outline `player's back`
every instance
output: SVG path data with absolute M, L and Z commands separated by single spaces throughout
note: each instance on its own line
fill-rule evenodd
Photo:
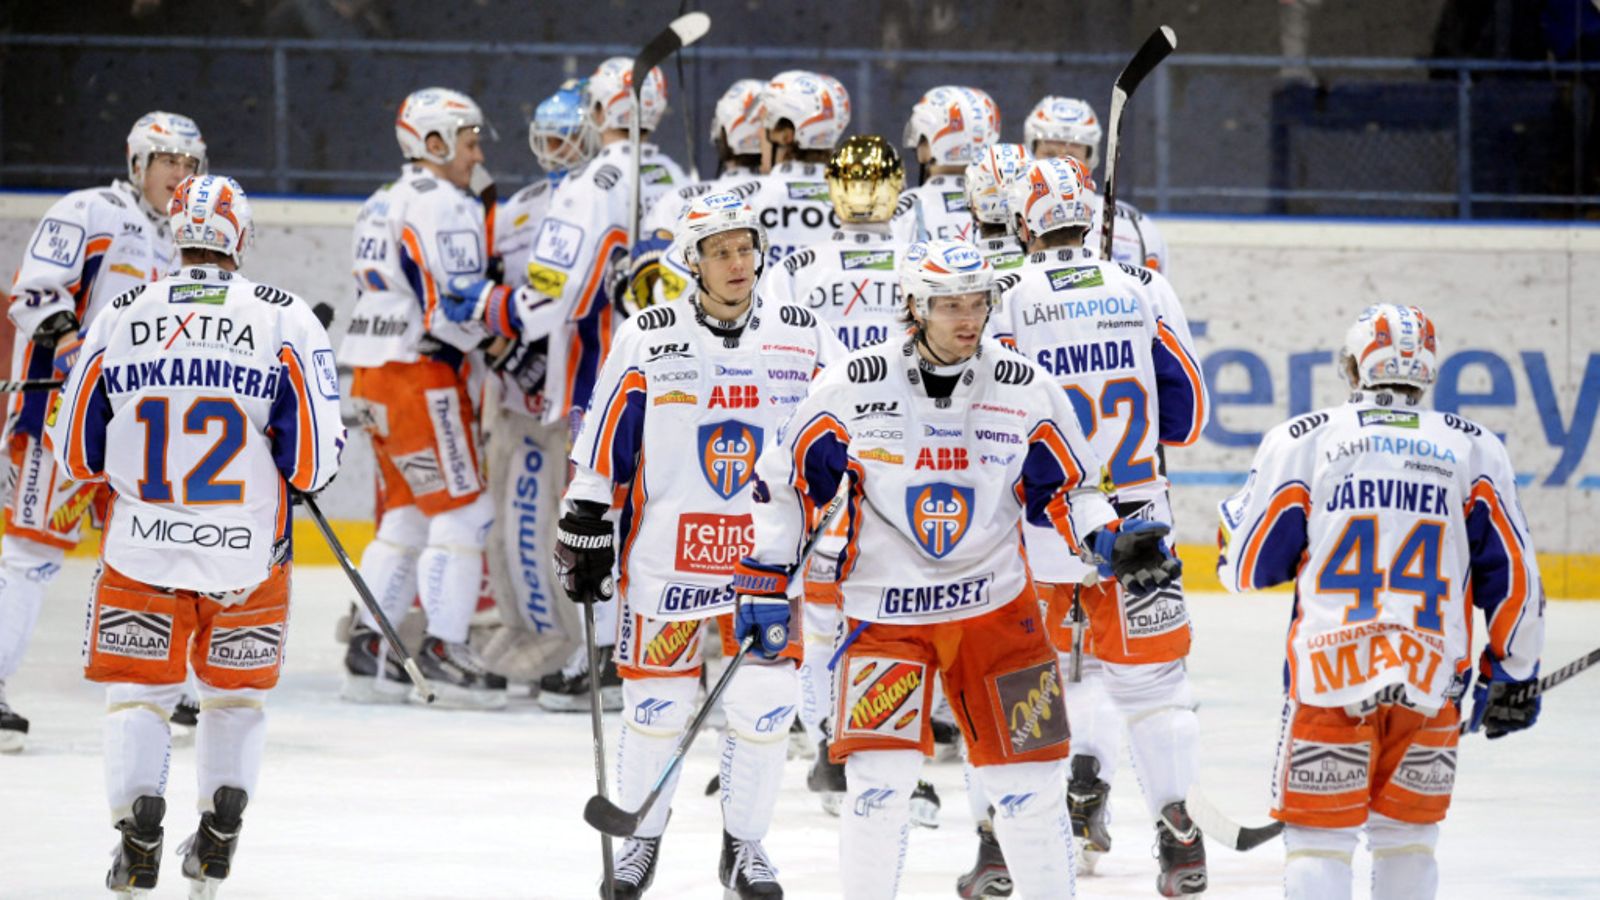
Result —
M 769 245 L 768 264 L 776 263 L 802 248 L 822 241 L 841 224 L 832 205 L 823 164 L 790 161 L 776 165 L 769 174 L 756 177 L 757 188 L 746 200 L 756 210 L 767 233 Z
M 878 343 L 906 330 L 899 320 L 904 310 L 896 266 L 906 248 L 886 231 L 852 230 L 836 230 L 824 241 L 804 248 L 788 257 L 763 278 L 763 296 L 805 307 L 836 333 L 846 349 L 852 350 Z
M 52 438 L 75 478 L 103 472 L 115 495 L 105 536 L 105 560 L 121 572 L 146 583 L 208 591 L 242 588 L 262 581 L 277 543 L 286 538 L 289 515 L 286 476 L 304 491 L 319 488 L 337 465 L 343 430 L 338 423 L 339 379 L 325 333 L 301 298 L 217 268 L 185 266 L 173 276 L 120 296 L 93 327 L 52 424 Z
M 905 189 L 894 214 L 893 225 L 897 238 L 907 243 L 923 240 L 940 239 L 972 241 L 976 235 L 976 226 L 972 219 L 965 189 L 965 179 L 963 175 L 948 174 L 929 177 L 923 184 Z

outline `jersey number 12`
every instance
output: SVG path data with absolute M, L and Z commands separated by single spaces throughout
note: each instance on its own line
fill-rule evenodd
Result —
M 203 435 L 210 431 L 213 422 L 221 422 L 221 433 L 210 448 L 183 478 L 183 504 L 227 504 L 243 502 L 244 483 L 240 481 L 218 481 L 218 477 L 243 447 L 245 432 L 245 415 L 232 398 L 202 397 L 194 400 L 181 417 L 184 434 Z M 173 486 L 169 480 L 166 466 L 169 428 L 169 402 L 165 397 L 149 397 L 139 401 L 136 407 L 136 417 L 145 427 L 144 475 L 138 485 L 141 500 L 153 503 L 169 503 L 173 501 Z

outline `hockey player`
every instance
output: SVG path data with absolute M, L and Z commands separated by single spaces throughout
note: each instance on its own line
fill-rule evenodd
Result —
M 1241 592 L 1292 581 L 1296 596 L 1286 645 L 1285 702 L 1273 788 L 1273 817 L 1285 823 L 1285 895 L 1293 900 L 1343 900 L 1352 896 L 1352 857 L 1363 831 L 1372 854 L 1372 896 L 1381 900 L 1428 900 L 1438 892 L 1438 867 L 1432 853 L 1451 798 L 1462 697 L 1471 679 L 1472 606 L 1483 610 L 1486 626 L 1470 722 L 1493 738 L 1533 726 L 1541 709 L 1538 696 L 1516 703 L 1512 691 L 1537 680 L 1544 639 L 1544 595 L 1530 530 L 1517 497 L 1515 470 L 1500 439 L 1474 422 L 1418 405 L 1437 375 L 1438 349 L 1434 324 L 1416 307 L 1382 304 L 1365 309 L 1348 332 L 1338 365 L 1354 392 L 1345 404 L 1307 414 L 1266 433 L 1244 488 L 1221 504 L 1219 577 L 1229 591 Z
M 166 276 L 176 257 L 165 211 L 174 189 L 187 175 L 205 171 L 206 148 L 197 125 L 185 116 L 153 111 L 139 118 L 128 134 L 126 152 L 128 180 L 70 193 L 53 204 L 33 233 L 16 277 L 8 313 L 17 329 L 12 358 L 12 379 L 63 376 L 81 345 L 79 337 L 111 299 L 134 286 Z M 41 440 L 49 394 L 14 394 L 8 404 L 5 433 L 10 465 L 4 539 L 0 543 L 0 753 L 22 750 L 29 722 L 8 706 L 4 681 L 18 670 L 48 586 L 60 570 L 65 551 L 78 544 L 83 521 L 100 501 L 102 484 L 77 482 L 58 471 Z
M 919 185 L 906 191 L 896 212 L 895 231 L 903 242 L 930 239 L 971 240 L 974 236 L 964 185 L 965 168 L 976 159 L 985 145 L 999 139 L 998 127 L 991 128 L 991 121 L 998 123 L 998 112 L 987 95 L 970 88 L 946 85 L 930 89 L 914 105 L 904 133 L 903 145 L 915 153 L 922 174 Z
M 1052 156 L 1036 162 L 1012 184 L 1008 207 L 1030 256 L 1004 294 L 994 334 L 1045 369 L 1064 390 L 1098 455 L 1107 462 L 1100 483 L 1123 518 L 1172 524 L 1167 480 L 1155 461 L 1157 445 L 1185 447 L 1197 441 L 1209 416 L 1209 399 L 1182 306 L 1164 277 L 1151 271 L 1100 260 L 1083 246 L 1092 217 L 1076 165 Z M 1198 765 L 1198 722 L 1184 664 L 1192 634 L 1179 580 L 1146 597 L 1134 597 L 1111 582 L 1081 588 L 1089 569 L 1071 557 L 1052 530 L 1029 527 L 1026 536 L 1034 578 L 1048 598 L 1047 622 L 1059 652 L 1072 650 L 1071 628 L 1061 626 L 1079 607 L 1087 616 L 1097 659 L 1082 664 L 1089 677 L 1089 697 L 1079 698 L 1082 684 L 1068 684 L 1067 698 L 1075 723 L 1096 715 L 1094 693 L 1103 687 L 1128 727 L 1130 745 L 1149 814 L 1156 825 L 1161 872 L 1156 885 L 1164 896 L 1202 892 L 1206 885 L 1204 846 L 1184 804 Z M 1117 754 L 1121 723 L 1113 720 L 1075 731 L 1076 744 L 1069 793 L 1075 829 L 1088 856 L 1110 849 L 1104 809 Z
M 181 847 L 183 875 L 194 881 L 189 896 L 211 898 L 229 872 L 246 805 L 254 793 L 265 741 L 264 699 L 279 677 L 290 598 L 290 494 L 319 492 L 334 476 L 344 443 L 338 375 L 327 334 L 302 299 L 237 274 L 252 236 L 249 203 L 236 181 L 219 175 L 186 178 L 171 201 L 171 228 L 183 262 L 180 272 L 124 292 L 98 313 L 46 431 L 56 459 L 70 478 L 107 484 L 111 499 L 85 635 L 85 678 L 107 684 L 106 774 L 112 821 L 122 837 L 105 884 L 114 891 L 142 897 L 156 885 L 161 857 L 170 735 L 167 721 L 191 668 L 199 684 L 198 768 L 199 828 Z
M 1022 265 L 1027 256 L 1015 231 L 1015 222 L 1009 213 L 1008 195 L 1011 184 L 1032 165 L 1032 156 L 1024 146 L 1019 144 L 991 144 L 984 147 L 965 171 L 964 184 L 968 207 L 976 229 L 972 240 L 1000 275 Z
M 995 302 L 992 269 L 971 244 L 939 240 L 911 246 L 900 269 L 910 334 L 857 352 L 825 373 L 757 465 L 754 550 L 734 570 L 742 621 L 764 628 L 790 619 L 785 593 L 814 511 L 844 489 L 848 542 L 838 564 L 847 632 L 838 654 L 837 730 L 829 753 L 847 766 L 848 788 L 841 838 L 843 897 L 883 899 L 895 895 L 903 856 L 911 790 L 924 755 L 933 749 L 928 720 L 933 673 L 938 672 L 963 729 L 971 760 L 998 807 L 996 827 L 1020 891 L 1029 898 L 1067 898 L 1074 894 L 1064 768 L 1069 738 L 1056 658 L 1043 633 L 1021 543 L 1020 522 L 1056 527 L 1071 547 L 1086 546 L 1141 595 L 1167 584 L 1181 567 L 1159 540 L 1166 527 L 1147 521 L 1122 521 L 1093 485 L 1100 461 L 1078 427 L 1071 403 L 1044 371 L 981 334 Z
M 1103 130 L 1088 102 L 1079 99 L 1045 95 L 1035 106 L 1024 124 L 1024 142 L 1036 158 L 1069 157 L 1082 162 L 1090 174 L 1098 167 Z M 1114 228 L 1112 254 L 1115 261 L 1148 268 L 1166 274 L 1169 260 L 1166 243 L 1153 221 L 1130 204 L 1118 199 L 1117 204 L 1117 222 Z M 1090 234 L 1100 235 L 1103 198 L 1089 186 L 1094 219 Z M 1092 243 L 1098 246 L 1098 237 Z
M 758 180 L 758 188 L 746 199 L 760 216 L 769 236 L 768 264 L 776 264 L 800 248 L 823 241 L 840 224 L 831 207 L 824 169 L 850 122 L 850 105 L 847 92 L 838 80 L 815 72 L 793 70 L 780 73 L 767 82 L 760 99 L 763 174 Z
M 734 653 L 734 596 L 728 585 L 735 561 L 750 548 L 750 514 L 757 457 L 802 400 L 817 368 L 844 353 L 816 318 L 799 307 L 754 300 L 754 290 L 765 265 L 765 234 L 754 211 L 735 193 L 696 198 L 678 227 L 696 277 L 696 292 L 687 300 L 645 310 L 621 325 L 574 449 L 575 477 L 565 496 L 558 536 L 557 567 L 573 600 L 590 603 L 610 595 L 614 563 L 620 622 L 616 653 L 624 681 L 624 710 L 617 752 L 618 803 L 636 809 L 666 763 L 695 706 L 707 619 L 718 618 L 725 656 Z M 773 817 L 796 702 L 798 645 L 779 644 L 742 665 L 721 699 L 728 722 L 720 774 L 724 829 L 719 879 L 733 897 L 782 897 L 782 891 L 762 843 Z M 677 772 L 664 795 L 619 853 L 615 898 L 640 897 L 653 880 Z M 604 517 L 616 497 L 623 497 L 615 525 Z M 686 469 L 684 450 L 692 448 L 695 462 Z
M 544 420 L 563 424 L 575 435 L 611 341 L 617 315 L 634 311 L 608 292 L 608 272 L 618 267 L 626 271 L 633 155 L 628 128 L 636 110 L 630 80 L 633 60 L 615 56 L 602 63 L 588 79 L 583 103 L 601 146 L 596 156 L 557 188 L 547 214 L 534 237 L 527 265 L 527 287 L 490 297 L 497 286 L 481 282 L 456 291 L 477 298 L 476 307 L 494 333 L 515 336 L 512 359 L 521 358 L 533 343 L 548 341 Z M 641 216 L 648 216 L 655 200 L 688 181 L 681 168 L 647 140 L 666 110 L 667 85 L 657 67 L 647 75 L 639 95 L 640 165 Z M 540 679 L 539 704 L 552 711 L 589 710 L 587 654 L 578 647 L 559 670 Z M 605 652 L 601 677 L 605 707 L 621 708 L 620 680 L 609 657 L 615 618 L 615 604 L 597 605 L 598 631 Z M 558 321 L 553 329 L 539 323 L 554 313 Z
M 441 311 L 441 298 L 451 278 L 482 277 L 488 264 L 485 210 L 468 189 L 483 163 L 480 132 L 485 122 L 478 105 L 466 95 L 439 87 L 411 93 L 400 106 L 394 129 L 406 163 L 396 181 L 380 189 L 362 206 L 353 237 L 353 273 L 360 288 L 350 326 L 340 346 L 340 362 L 354 367 L 353 400 L 371 438 L 382 483 L 384 509 L 375 537 L 362 554 L 361 572 L 388 617 L 397 621 L 418 596 L 428 621 L 418 664 L 436 687 L 443 707 L 503 708 L 506 680 L 488 672 L 467 639 L 482 577 L 484 542 L 495 511 L 480 479 L 475 417 L 464 370 L 467 357 L 487 336 L 482 324 L 452 322 Z M 348 643 L 344 697 L 361 702 L 403 702 L 407 684 L 393 655 L 379 653 L 380 637 L 365 607 Z
M 569 438 L 566 424 L 544 418 L 548 340 L 494 347 L 520 352 L 499 358 L 501 400 L 495 416 L 485 415 L 488 488 L 498 507 L 487 544 L 488 566 L 502 625 L 482 653 L 490 670 L 513 681 L 535 683 L 566 658 L 582 642 L 581 623 L 561 596 L 550 563 L 559 498 L 566 485 L 566 460 Z M 568 173 L 582 167 L 597 149 L 583 100 L 584 82 L 571 80 L 537 106 L 529 126 L 529 144 L 545 175 L 512 196 L 498 216 L 501 229 L 495 247 L 505 262 L 505 285 L 515 288 L 529 285 L 533 242 L 547 213 L 553 193 Z

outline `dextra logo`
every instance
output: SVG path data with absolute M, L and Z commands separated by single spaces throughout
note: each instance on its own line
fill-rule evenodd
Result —
M 724 499 L 732 499 L 753 477 L 757 457 L 761 451 L 763 432 L 761 428 L 733 420 L 701 426 L 698 431 L 700 458 L 704 476 L 714 491 Z
M 922 548 L 935 558 L 943 558 L 953 550 L 969 528 L 973 506 L 973 489 L 941 483 L 908 486 L 906 497 L 907 515 L 914 537 Z

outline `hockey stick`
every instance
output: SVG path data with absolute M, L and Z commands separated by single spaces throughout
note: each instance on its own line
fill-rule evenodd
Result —
M 57 391 L 65 384 L 65 380 L 49 379 L 39 379 L 35 380 L 16 380 L 0 381 L 0 393 L 21 393 Z
M 591 797 L 584 809 L 584 820 L 603 833 L 620 837 L 633 836 L 656 802 L 702 728 L 711 711 L 745 658 L 755 639 L 755 635 L 749 635 L 741 642 L 737 651 L 705 698 L 638 810 L 630 812 L 619 807 L 602 795 Z M 840 495 L 832 500 L 803 547 L 794 571 L 800 573 L 829 525 L 844 503 L 844 498 Z M 769 627 L 769 639 L 771 628 L 782 628 L 775 624 Z
M 584 603 L 583 607 L 585 631 L 584 635 L 589 669 L 589 689 L 591 704 L 591 720 L 597 789 L 596 797 L 604 799 L 609 797 L 606 776 L 606 757 L 603 733 L 600 675 L 593 603 Z M 615 894 L 615 881 L 611 837 L 609 833 L 601 832 L 603 870 L 603 899 L 610 900 Z
M 1170 27 L 1162 25 L 1150 36 L 1127 64 L 1117 78 L 1113 88 L 1110 107 L 1105 186 L 1102 211 L 1102 228 L 1101 247 L 1103 258 L 1108 261 L 1112 258 L 1113 233 L 1115 224 L 1115 198 L 1116 176 L 1124 107 L 1139 85 L 1176 47 L 1176 34 Z
M 685 161 L 688 168 L 688 175 L 691 182 L 701 181 L 698 171 L 696 152 L 696 141 L 693 123 L 698 120 L 699 99 L 697 90 L 691 95 L 684 67 L 684 55 L 678 54 L 675 58 L 677 77 L 680 88 L 684 95 L 684 101 L 680 106 L 680 113 L 685 136 L 685 145 L 687 157 Z M 680 0 L 679 16 L 688 14 L 689 0 Z M 692 110 L 688 99 L 692 96 L 694 101 Z
M 1284 828 L 1284 822 L 1276 821 L 1260 827 L 1243 826 L 1233 820 L 1212 804 L 1198 785 L 1192 785 L 1187 797 L 1186 808 L 1194 821 L 1201 829 L 1204 835 L 1237 851 L 1248 851 L 1278 836 Z
M 403 657 L 403 667 L 410 679 L 427 703 L 433 703 L 436 695 L 431 685 L 422 674 L 413 658 L 350 559 L 347 553 L 318 506 L 314 497 L 308 494 L 301 494 L 300 498 L 363 602 L 375 620 L 389 646 Z
M 693 12 L 674 19 L 667 28 L 653 38 L 635 55 L 631 78 L 631 85 L 634 107 L 629 126 L 629 137 L 633 160 L 629 206 L 628 245 L 630 252 L 637 242 L 642 204 L 640 191 L 641 171 L 641 113 L 640 94 L 645 80 L 652 69 L 681 49 L 695 43 L 707 33 L 710 27 L 710 17 L 701 12 Z
M 1584 656 L 1577 658 L 1561 668 L 1541 678 L 1535 683 L 1522 686 L 1513 691 L 1506 700 L 1511 705 L 1520 705 L 1534 698 L 1542 695 L 1552 688 L 1572 678 L 1600 662 L 1600 648 L 1596 648 Z M 1471 734 L 1481 729 L 1481 721 L 1478 728 L 1470 728 L 1471 721 L 1461 723 L 1460 734 Z

